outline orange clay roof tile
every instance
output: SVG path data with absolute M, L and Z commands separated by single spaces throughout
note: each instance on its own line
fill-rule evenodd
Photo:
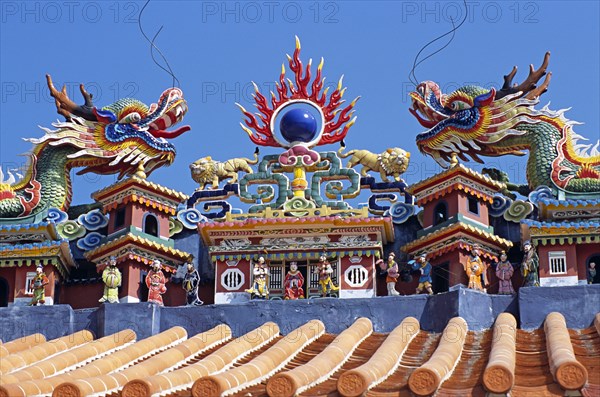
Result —
M 338 336 L 326 333 L 322 322 L 314 320 L 281 338 L 278 327 L 275 323 L 268 323 L 234 340 L 226 341 L 232 336 L 229 327 L 222 325 L 185 340 L 187 335 L 182 328 L 176 327 L 123 348 L 108 356 L 96 359 L 76 369 L 64 366 L 68 370 L 43 379 L 32 379 L 0 386 L 0 397 L 43 394 L 57 396 L 144 396 L 223 395 L 239 397 L 251 395 L 277 397 L 326 395 L 332 397 L 388 397 L 401 395 L 446 396 L 484 395 L 488 392 L 507 393 L 514 397 L 562 395 L 579 392 L 584 396 L 595 396 L 600 389 L 600 375 L 597 370 L 600 353 L 600 314 L 592 326 L 583 330 L 568 329 L 561 314 L 553 313 L 547 316 L 544 328 L 532 331 L 517 330 L 515 319 L 509 314 L 500 314 L 491 330 L 468 331 L 465 320 L 457 317 L 451 320 L 441 335 L 420 330 L 417 319 L 407 318 L 389 334 L 374 333 L 369 319 L 360 319 Z M 48 369 L 44 364 L 62 359 L 83 361 L 94 352 L 79 355 L 91 343 L 73 344 L 69 352 L 49 358 L 51 354 L 42 344 L 7 356 L 14 367 L 33 365 L 22 370 L 5 369 L 16 377 L 20 373 L 34 373 L 33 368 Z M 93 342 L 105 345 L 94 351 L 108 351 L 115 343 L 103 338 Z

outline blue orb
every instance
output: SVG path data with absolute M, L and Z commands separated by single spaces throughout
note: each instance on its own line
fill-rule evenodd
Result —
M 313 140 L 317 132 L 317 122 L 314 116 L 308 110 L 300 108 L 288 110 L 280 120 L 280 130 L 284 139 L 289 142 L 309 142 Z

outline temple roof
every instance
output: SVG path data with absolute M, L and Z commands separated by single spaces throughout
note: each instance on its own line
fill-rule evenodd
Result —
M 100 264 L 99 269 L 103 269 L 103 263 L 107 262 L 110 255 L 117 255 L 117 262 L 121 262 L 124 257 L 146 264 L 150 264 L 154 259 L 158 259 L 172 266 L 163 268 L 168 271 L 176 271 L 175 267 L 189 258 L 189 253 L 175 249 L 171 246 L 172 242 L 155 240 L 137 235 L 131 232 L 127 232 L 89 251 L 85 252 L 85 257 L 89 260 Z
M 600 220 L 578 221 L 554 222 L 532 220 L 530 219 L 526 219 L 521 222 L 533 227 L 538 228 L 576 228 L 580 229 L 593 228 L 600 228 Z
M 600 220 L 598 219 L 575 221 L 565 221 L 561 222 L 541 221 L 526 219 L 521 221 L 522 227 L 524 226 L 524 235 L 531 239 L 544 245 L 565 244 L 600 243 Z
M 600 198 L 596 199 L 565 199 L 561 200 L 550 198 L 542 198 L 538 200 L 538 204 L 542 203 L 547 206 L 575 207 L 584 206 L 596 206 L 600 205 Z
M 103 209 L 105 212 L 116 207 L 120 204 L 132 201 L 150 207 L 155 208 L 168 214 L 174 215 L 178 205 L 189 198 L 186 194 L 177 191 L 135 176 L 117 182 L 93 193 L 92 198 L 103 204 Z
M 443 196 L 453 190 L 461 190 L 468 194 L 470 194 L 490 203 L 492 202 L 494 194 L 506 188 L 505 184 L 494 180 L 489 177 L 467 167 L 460 163 L 458 165 L 449 168 L 431 177 L 418 182 L 406 189 L 407 192 L 415 197 L 417 205 L 422 205 L 428 202 Z
M 41 263 L 55 266 L 62 276 L 66 278 L 72 267 L 77 267 L 72 254 L 68 240 L 63 239 L 61 240 L 47 240 L 39 242 L 34 242 L 10 244 L 0 244 L 0 267 L 29 266 L 35 266 Z
M 600 220 L 600 199 L 569 199 L 559 200 L 552 198 L 548 198 L 544 197 L 539 199 L 536 204 L 539 208 L 540 218 L 544 220 L 586 220 L 584 219 Z
M 26 224 L 0 224 L 0 242 L 7 242 L 29 240 L 34 241 L 57 240 L 61 239 L 57 231 L 55 222 L 50 221 L 42 221 L 42 222 Z
M 254 237 L 261 238 L 275 237 L 279 238 L 292 237 L 312 237 L 331 234 L 356 235 L 379 234 L 384 244 L 394 240 L 394 228 L 390 217 L 376 217 L 360 216 L 352 217 L 330 216 L 312 216 L 308 217 L 253 218 L 220 222 L 206 222 L 198 224 L 198 229 L 205 244 L 209 246 L 215 245 L 218 241 L 227 239 L 229 240 Z M 325 244 L 321 244 L 316 250 L 322 250 Z M 362 249 L 358 245 L 355 250 Z
M 592 326 L 582 330 L 568 329 L 562 315 L 550 312 L 542 329 L 527 331 L 516 329 L 516 320 L 506 312 L 498 316 L 492 329 L 471 332 L 462 318 L 456 317 L 448 322 L 443 333 L 424 332 L 415 318 L 407 317 L 390 333 L 376 333 L 368 318 L 360 318 L 338 335 L 327 333 L 322 321 L 312 320 L 283 337 L 277 324 L 269 322 L 242 335 L 234 335 L 228 326 L 222 324 L 189 338 L 184 328 L 175 327 L 137 342 L 135 332 L 127 330 L 95 340 L 89 331 L 81 331 L 49 342 L 42 337 L 27 337 L 6 344 L 7 348 L 1 350 L 3 379 L 0 395 L 15 397 L 40 394 L 79 396 L 96 395 L 131 397 L 156 395 L 215 397 L 226 391 L 228 396 L 269 396 L 273 397 L 306 396 L 347 396 L 388 397 L 401 395 L 434 396 L 458 396 L 485 395 L 486 391 L 517 397 L 565 395 L 565 391 L 591 396 L 600 392 L 600 375 L 597 370 L 600 347 L 600 312 Z
M 457 247 L 463 248 L 469 250 L 470 239 L 476 239 L 482 246 L 483 256 L 497 261 L 497 252 L 492 252 L 501 249 L 505 250 L 512 247 L 513 243 L 487 231 L 478 226 L 469 224 L 468 221 L 458 221 L 441 228 L 432 227 L 428 234 L 426 229 L 423 230 L 423 236 L 401 247 L 401 251 L 414 255 L 427 254 L 428 258 L 436 257 Z M 490 244 L 494 249 L 488 253 Z

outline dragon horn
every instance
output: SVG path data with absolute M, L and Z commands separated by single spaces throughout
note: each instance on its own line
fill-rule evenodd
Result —
M 72 115 L 84 118 L 85 120 L 92 121 L 99 121 L 93 111 L 94 108 L 91 94 L 86 91 L 83 84 L 80 84 L 80 90 L 85 101 L 84 105 L 78 105 L 69 98 L 67 93 L 66 86 L 63 85 L 61 91 L 56 90 L 51 77 L 48 73 L 46 76 L 47 83 L 51 96 L 55 99 L 55 103 L 57 108 L 57 112 L 63 116 L 68 120 L 70 120 Z

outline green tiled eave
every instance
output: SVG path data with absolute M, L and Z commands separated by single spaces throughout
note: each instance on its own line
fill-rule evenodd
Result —
M 101 245 L 113 240 L 117 239 L 122 236 L 129 234 L 146 239 L 155 243 L 163 245 L 170 248 L 174 248 L 174 240 L 169 238 L 170 239 L 164 239 L 157 237 L 151 235 L 143 232 L 134 226 L 129 226 L 128 228 L 124 228 L 117 231 L 104 238 L 103 239 Z
M 447 227 L 453 224 L 460 222 L 488 233 L 493 234 L 495 229 L 491 226 L 484 226 L 484 225 L 474 221 L 460 213 L 443 222 L 431 227 L 417 231 L 417 239 L 427 235 L 436 231 Z

